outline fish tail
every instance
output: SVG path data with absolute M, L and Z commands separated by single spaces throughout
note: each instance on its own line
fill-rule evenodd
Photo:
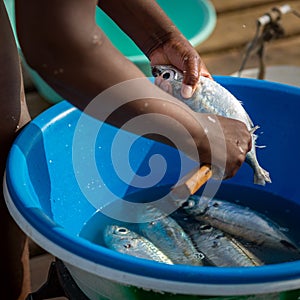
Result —
M 261 167 L 259 167 L 254 174 L 254 183 L 259 185 L 263 185 L 263 187 L 266 183 L 266 182 L 270 183 L 272 182 L 270 176 L 269 172 L 264 169 Z

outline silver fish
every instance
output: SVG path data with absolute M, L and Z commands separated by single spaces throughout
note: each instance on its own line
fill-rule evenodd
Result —
M 255 211 L 240 205 L 223 200 L 212 199 L 195 195 L 189 197 L 189 199 L 184 206 L 184 210 L 190 215 L 194 216 L 195 219 L 209 224 L 214 227 L 243 240 L 258 245 L 263 245 L 272 248 L 299 252 L 297 246 L 281 231 L 279 226 L 270 220 L 265 216 Z
M 147 210 L 147 214 L 151 217 L 152 221 L 145 223 L 140 223 L 139 228 L 142 234 L 150 240 L 155 245 L 160 249 L 171 259 L 173 263 L 180 264 L 198 265 L 198 266 L 202 265 L 203 254 L 197 251 L 192 243 L 190 239 L 179 224 L 175 220 L 169 216 L 164 216 L 159 209 L 153 206 L 149 206 Z
M 151 242 L 149 240 L 135 232 L 128 229 L 128 228 L 115 225 L 108 225 L 104 231 L 104 240 L 108 248 L 119 252 L 137 257 L 156 261 L 161 263 L 172 264 L 174 263 L 160 250 Z
M 247 249 L 244 246 L 244 245 L 231 236 L 226 234 L 222 231 L 207 224 L 198 222 L 189 222 L 182 226 L 192 240 L 198 250 L 202 252 L 205 256 L 208 262 L 216 266 L 222 267 L 239 266 L 258 266 L 263 264 L 258 257 L 257 257 Z
M 257 159 L 255 141 L 257 137 L 253 132 L 259 127 L 254 125 L 248 114 L 239 100 L 225 88 L 215 81 L 205 77 L 201 76 L 196 90 L 191 98 L 186 99 L 181 96 L 181 90 L 183 75 L 181 71 L 170 65 L 158 65 L 152 67 L 152 73 L 155 78 L 155 84 L 161 87 L 164 86 L 164 90 L 188 105 L 194 111 L 202 113 L 210 113 L 239 120 L 245 123 L 248 129 L 252 134 L 252 149 L 247 154 L 246 161 L 252 168 L 254 172 L 254 184 L 264 185 L 271 182 L 270 173 L 261 167 Z

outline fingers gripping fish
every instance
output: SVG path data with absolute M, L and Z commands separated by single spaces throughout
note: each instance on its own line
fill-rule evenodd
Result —
M 173 66 L 167 65 L 157 65 L 152 68 L 153 76 L 156 78 L 154 83 L 189 106 L 193 110 L 200 113 L 211 113 L 238 120 L 244 122 L 252 135 L 252 149 L 247 154 L 246 161 L 252 168 L 254 172 L 254 184 L 265 185 L 266 182 L 271 182 L 269 172 L 264 169 L 260 166 L 256 156 L 256 148 L 255 144 L 256 136 L 254 132 L 259 126 L 254 126 L 252 121 L 239 100 L 226 89 L 216 82 L 208 78 L 201 76 L 198 86 L 191 98 L 186 99 L 181 96 L 181 89 L 183 78 L 183 74 Z

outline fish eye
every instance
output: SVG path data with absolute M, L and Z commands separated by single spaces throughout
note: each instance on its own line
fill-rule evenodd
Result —
M 207 232 L 212 231 L 212 229 L 213 229 L 211 225 L 205 224 L 200 226 L 201 230 L 205 231 L 209 231 Z
M 169 79 L 170 77 L 170 73 L 169 72 L 165 72 L 162 77 L 165 79 Z
M 193 208 L 196 204 L 194 200 L 190 199 L 186 202 L 184 203 L 183 203 L 182 207 L 185 209 Z
M 116 233 L 118 233 L 124 235 L 128 233 L 129 232 L 127 228 L 123 227 L 118 228 L 116 229 Z
M 167 80 L 170 79 L 174 79 L 175 75 L 174 71 L 170 70 L 168 70 L 162 73 L 162 75 L 163 79 Z

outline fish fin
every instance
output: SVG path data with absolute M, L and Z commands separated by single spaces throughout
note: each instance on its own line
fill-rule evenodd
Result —
M 252 134 L 254 134 L 255 131 L 261 127 L 259 125 L 255 125 L 257 126 L 252 127 L 249 132 Z M 250 119 L 250 121 L 251 121 L 251 120 Z M 256 136 L 257 138 L 257 135 Z
M 255 143 L 258 137 L 256 134 L 252 134 L 252 141 Z M 255 146 L 256 146 L 256 145 L 255 144 Z
M 263 187 L 266 183 L 266 182 L 270 183 L 272 182 L 270 176 L 269 172 L 264 169 L 260 167 L 258 171 L 254 173 L 254 183 L 259 185 L 263 185 Z

